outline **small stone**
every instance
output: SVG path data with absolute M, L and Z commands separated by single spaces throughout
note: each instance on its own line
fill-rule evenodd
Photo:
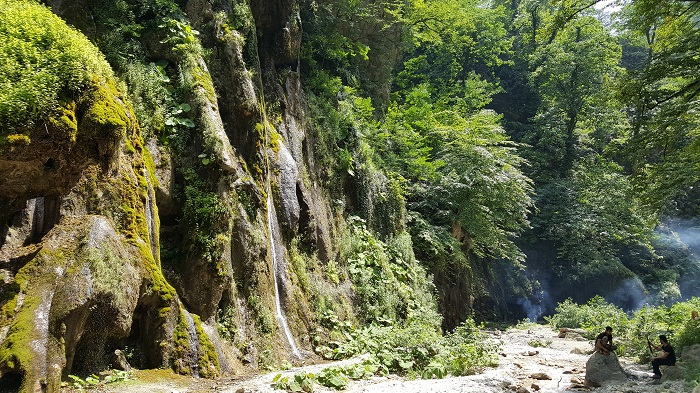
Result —
M 552 379 L 551 376 L 550 376 L 545 373 L 541 373 L 541 372 L 539 373 L 535 373 L 530 376 L 530 378 L 538 380 L 550 380 Z
M 536 384 L 531 384 L 531 389 L 534 391 L 538 391 L 540 390 L 540 386 Z
M 522 386 L 517 389 L 516 393 L 530 393 L 529 389 L 526 388 L 528 387 Z
M 593 349 L 586 349 L 578 347 L 576 347 L 569 352 L 573 354 L 586 355 L 591 354 L 593 351 Z

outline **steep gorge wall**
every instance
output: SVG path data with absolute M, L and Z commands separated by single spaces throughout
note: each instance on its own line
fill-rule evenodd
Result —
M 146 55 L 134 61 L 167 61 L 166 74 L 179 81 L 191 124 L 179 127 L 182 145 L 167 144 L 167 138 L 145 133 L 123 85 L 108 81 L 96 83 L 62 108 L 77 137 L 63 138 L 63 131 L 49 119 L 27 132 L 30 144 L 3 146 L 0 153 L 0 212 L 3 225 L 0 241 L 0 382 L 17 384 L 24 391 L 57 391 L 62 376 L 91 373 L 116 365 L 115 350 L 127 352 L 130 363 L 138 367 L 171 367 L 183 374 L 209 376 L 288 358 L 290 349 L 274 317 L 274 274 L 278 274 L 281 302 L 297 345 L 308 355 L 315 318 L 289 257 L 292 252 L 322 266 L 337 254 L 335 215 L 315 176 L 314 143 L 308 133 L 298 69 L 301 24 L 296 1 L 255 2 L 250 9 L 246 3 L 193 0 L 180 5 L 184 19 L 168 25 L 185 38 L 167 29 L 168 17 L 141 32 L 137 40 Z M 108 3 L 47 1 L 52 10 L 99 45 L 110 26 L 100 25 L 97 9 Z M 271 244 L 280 252 L 280 270 L 273 271 Z M 221 340 L 216 326 L 224 325 L 227 341 Z M 268 226 L 268 208 L 276 214 Z

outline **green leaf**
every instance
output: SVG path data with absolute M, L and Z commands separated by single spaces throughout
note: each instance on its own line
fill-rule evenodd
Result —
M 404 370 L 407 370 L 414 366 L 414 362 L 410 360 L 399 360 L 398 363 L 399 367 Z
M 289 390 L 293 392 L 302 392 L 303 390 L 301 385 L 298 381 L 294 380 L 289 383 Z

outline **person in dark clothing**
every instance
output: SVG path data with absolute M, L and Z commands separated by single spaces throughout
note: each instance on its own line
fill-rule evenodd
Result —
M 609 355 L 611 351 L 616 349 L 612 342 L 612 327 L 607 326 L 604 331 L 597 336 L 595 346 L 596 351 L 600 353 L 605 355 Z
M 660 365 L 675 365 L 676 359 L 674 348 L 669 344 L 665 335 L 660 335 L 659 338 L 660 342 L 660 346 L 655 345 L 648 340 L 648 345 L 658 351 L 663 351 L 662 353 L 652 359 L 652 364 L 654 375 L 652 378 L 657 379 L 661 378 Z

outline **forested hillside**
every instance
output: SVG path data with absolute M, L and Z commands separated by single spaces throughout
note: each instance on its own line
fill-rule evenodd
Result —
M 386 370 L 415 370 L 425 377 L 471 373 L 494 361 L 491 349 L 464 350 L 478 339 L 474 321 L 512 321 L 543 316 L 568 297 L 581 303 L 598 294 L 626 311 L 649 305 L 670 305 L 700 293 L 700 2 L 677 0 L 598 1 L 594 0 L 317 0 L 87 0 L 65 1 L 0 0 L 0 382 L 21 391 L 56 391 L 68 375 L 87 375 L 127 362 L 137 368 L 168 367 L 181 374 L 208 377 L 279 366 L 284 359 L 338 358 L 366 351 L 377 351 Z M 385 346 L 410 348 L 387 359 Z

